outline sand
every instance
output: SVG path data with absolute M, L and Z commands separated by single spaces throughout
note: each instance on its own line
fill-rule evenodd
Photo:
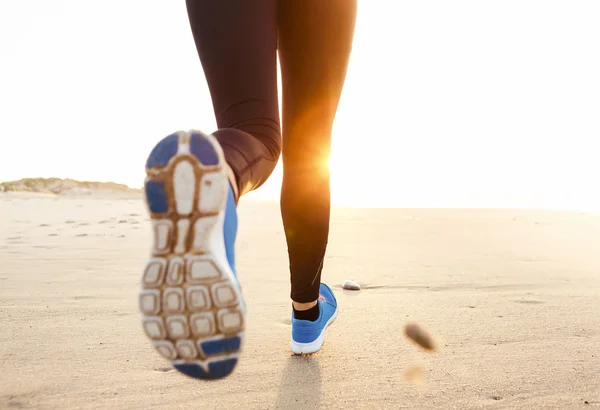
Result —
M 335 209 L 323 280 L 333 285 L 340 305 L 340 317 L 329 330 L 323 351 L 309 357 L 292 357 L 289 350 L 290 308 L 286 249 L 277 204 L 245 200 L 240 207 L 241 230 L 238 245 L 239 273 L 249 309 L 247 333 L 242 360 L 233 376 L 218 382 L 198 382 L 176 373 L 150 346 L 142 332 L 137 309 L 138 282 L 149 248 L 149 225 L 142 200 L 8 193 L 0 194 L 0 408 L 236 409 L 389 408 L 600 408 L 600 215 L 569 212 L 510 210 L 393 210 Z M 418 322 L 434 336 L 439 349 L 432 355 L 405 339 L 403 328 L 407 322 Z M 343 291 L 340 285 L 348 278 L 362 285 L 361 291 Z M 406 373 L 422 375 L 420 384 L 407 382 Z

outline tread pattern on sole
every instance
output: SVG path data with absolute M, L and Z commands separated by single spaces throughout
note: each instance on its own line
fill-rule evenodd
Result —
M 183 373 L 196 378 L 211 379 L 223 377 L 230 373 L 236 365 L 244 328 L 244 307 L 239 287 L 226 259 L 221 257 L 211 240 L 214 229 L 220 229 L 228 193 L 228 179 L 224 169 L 223 153 L 214 138 L 196 131 L 172 134 L 160 141 L 152 151 L 147 162 L 146 198 L 152 221 L 153 242 L 151 255 L 142 274 L 139 304 L 144 332 L 151 339 L 153 347 Z

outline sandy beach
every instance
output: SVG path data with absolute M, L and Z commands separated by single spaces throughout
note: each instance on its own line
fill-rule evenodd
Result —
M 323 351 L 309 357 L 293 357 L 289 352 L 290 310 L 287 256 L 278 204 L 244 199 L 240 206 L 240 235 L 237 243 L 239 274 L 249 310 L 244 352 L 236 373 L 218 382 L 198 382 L 176 373 L 152 348 L 142 332 L 137 305 L 138 284 L 149 249 L 150 227 L 142 200 L 50 195 L 4 193 L 0 195 L 0 355 L 0 408 L 230 409 L 397 408 L 421 409 L 536 408 L 570 409 L 600 407 L 600 214 L 533 210 L 333 209 L 330 243 L 322 279 L 333 286 L 340 305 L 340 317 L 329 330 Z M 404 337 L 403 326 L 413 320 L 429 330 L 440 348 L 435 354 L 424 352 Z M 423 371 L 422 383 L 407 382 L 405 373 L 416 366 Z M 348 278 L 364 286 L 359 293 L 341 290 L 341 283 Z

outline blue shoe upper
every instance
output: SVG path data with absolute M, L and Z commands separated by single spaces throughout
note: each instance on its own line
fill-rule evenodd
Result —
M 228 194 L 225 212 L 225 216 L 223 230 L 226 253 L 229 264 L 234 274 L 237 277 L 235 262 L 235 244 L 237 233 L 238 222 L 236 204 L 233 190 L 230 185 L 228 188 Z
M 328 322 L 337 311 L 337 301 L 331 289 L 328 285 L 321 283 L 320 286 L 320 296 L 317 302 L 320 309 L 320 313 L 318 319 L 314 322 L 306 320 L 300 320 L 296 319 L 292 313 L 292 339 L 298 343 L 311 343 L 316 340 L 327 325 Z

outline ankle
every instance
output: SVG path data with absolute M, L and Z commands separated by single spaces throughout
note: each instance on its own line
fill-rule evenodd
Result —
M 295 319 L 300 320 L 305 320 L 314 322 L 318 320 L 320 316 L 320 307 L 317 301 L 306 303 L 301 303 L 293 302 L 293 314 Z
M 317 300 L 314 301 L 305 303 L 301 303 L 293 301 L 292 303 L 293 307 L 294 310 L 299 311 L 303 311 L 308 310 L 312 308 L 317 304 Z

